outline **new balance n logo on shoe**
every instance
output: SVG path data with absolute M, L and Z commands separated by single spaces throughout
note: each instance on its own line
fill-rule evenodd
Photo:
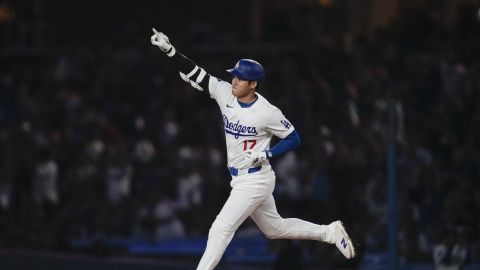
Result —
M 343 239 L 342 237 L 341 243 L 344 249 L 345 248 L 347 247 L 347 242 L 344 237 Z
M 347 259 L 351 259 L 355 257 L 355 250 L 350 238 L 349 237 L 342 224 L 341 221 L 335 221 L 328 225 L 332 227 L 333 229 L 333 237 L 335 245 L 339 250 Z

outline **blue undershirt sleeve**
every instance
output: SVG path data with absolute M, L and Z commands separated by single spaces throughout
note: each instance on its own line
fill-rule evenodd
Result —
M 278 142 L 275 146 L 265 152 L 267 152 L 267 157 L 270 158 L 275 157 L 294 149 L 300 145 L 300 139 L 297 132 L 294 129 L 288 136 Z

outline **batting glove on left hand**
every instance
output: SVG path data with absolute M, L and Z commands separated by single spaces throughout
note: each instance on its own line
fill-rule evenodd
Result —
M 167 55 L 171 57 L 175 54 L 175 49 L 171 44 L 168 37 L 164 34 L 160 32 L 159 32 L 154 28 L 152 28 L 152 29 L 154 33 L 151 37 L 151 41 L 152 45 L 158 46 L 163 52 L 167 53 Z
M 251 150 L 247 150 L 246 152 L 245 150 L 245 154 L 244 159 L 245 157 L 246 162 L 249 166 L 254 167 L 267 163 L 268 159 L 267 157 L 267 153 L 264 151 L 258 152 Z

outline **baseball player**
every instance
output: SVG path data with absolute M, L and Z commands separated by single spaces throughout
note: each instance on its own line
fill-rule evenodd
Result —
M 179 71 L 180 77 L 194 88 L 207 94 L 217 102 L 222 114 L 226 139 L 228 166 L 232 178 L 230 183 L 232 190 L 222 209 L 211 226 L 205 251 L 196 269 L 202 270 L 213 269 L 218 263 L 237 229 L 247 217 L 251 217 L 263 233 L 270 239 L 302 239 L 315 240 L 334 244 L 348 260 L 355 257 L 355 249 L 341 221 L 335 221 L 328 225 L 319 225 L 295 218 L 284 219 L 278 214 L 272 193 L 275 185 L 275 175 L 268 160 L 298 147 L 300 140 L 293 126 L 285 117 L 280 110 L 268 102 L 257 90 L 265 75 L 264 69 L 259 62 L 249 59 L 239 60 L 233 69 L 226 70 L 234 76 L 231 83 L 219 79 L 209 74 L 202 68 L 176 50 L 169 41 L 167 36 L 154 30 L 150 42 L 166 54 Z M 276 145 L 270 148 L 270 142 L 273 135 L 281 139 Z

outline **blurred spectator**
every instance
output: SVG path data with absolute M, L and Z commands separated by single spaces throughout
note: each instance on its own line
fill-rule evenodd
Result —
M 433 250 L 433 256 L 436 270 L 460 270 L 464 268 L 466 262 L 467 256 L 467 248 L 465 240 L 466 240 L 465 234 L 462 232 L 461 233 L 461 227 L 459 232 L 449 231 L 443 231 L 440 237 L 440 241 L 434 245 Z
M 185 231 L 183 223 L 179 219 L 176 214 L 176 211 L 174 207 L 174 202 L 167 197 L 163 197 L 158 200 L 154 206 L 152 214 L 155 223 L 154 228 L 154 233 L 153 238 L 157 241 L 168 239 L 183 238 L 185 235 Z
M 32 180 L 32 187 L 33 199 L 34 203 L 40 206 L 44 203 L 53 205 L 57 204 L 59 199 L 58 188 L 58 167 L 56 161 L 45 152 L 47 151 L 42 151 L 36 166 L 34 169 Z
M 3 212 L 4 211 L 5 212 L 9 210 L 11 206 L 11 186 L 6 180 L 2 180 L 0 183 L 0 206 Z
M 188 170 L 188 168 L 185 168 L 181 178 L 177 180 L 177 188 L 178 192 L 177 207 L 180 209 L 187 209 L 197 207 L 203 204 L 203 197 L 202 184 L 203 180 L 200 174 L 194 170 Z
M 290 151 L 279 159 L 276 163 L 278 169 L 276 169 L 277 178 L 276 189 L 278 196 L 284 197 L 289 200 L 298 200 L 303 194 L 301 183 L 299 180 L 297 171 L 299 166 L 295 152 Z
M 131 193 L 131 185 L 132 169 L 131 165 L 121 161 L 108 165 L 106 169 L 106 195 L 109 202 L 114 205 L 117 205 L 120 201 L 129 197 Z

